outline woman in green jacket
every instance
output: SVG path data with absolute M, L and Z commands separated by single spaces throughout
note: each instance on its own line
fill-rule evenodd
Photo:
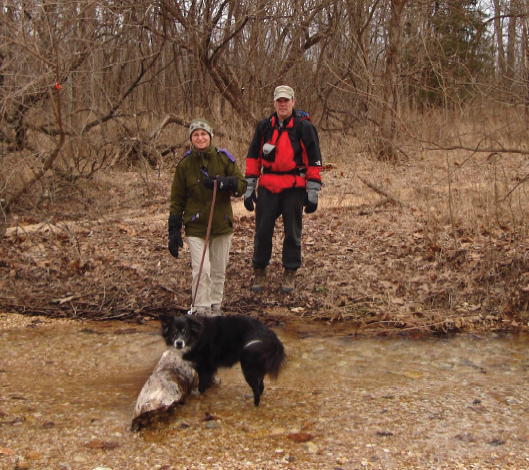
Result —
M 218 150 L 212 145 L 213 129 L 206 119 L 199 118 L 192 121 L 189 128 L 189 134 L 192 147 L 177 165 L 171 189 L 168 250 L 177 259 L 178 249 L 183 247 L 181 229 L 183 224 L 191 256 L 192 272 L 192 293 L 194 313 L 204 315 L 222 315 L 221 306 L 224 288 L 225 275 L 233 233 L 233 215 L 230 196 L 240 196 L 245 193 L 247 185 L 245 178 L 238 167 L 234 157 L 224 149 Z M 204 249 L 213 196 L 214 179 L 217 181 L 217 191 L 208 245 L 197 291 L 197 280 Z

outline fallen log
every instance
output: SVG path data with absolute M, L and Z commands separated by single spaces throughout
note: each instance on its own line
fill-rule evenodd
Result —
M 138 397 L 135 407 L 131 427 L 132 431 L 137 431 L 155 416 L 166 411 L 173 406 L 177 404 L 183 403 L 186 397 L 191 391 L 193 387 L 197 385 L 198 379 L 196 372 L 187 361 L 183 360 L 180 352 L 172 348 L 168 348 L 163 354 L 153 372 L 143 387 Z

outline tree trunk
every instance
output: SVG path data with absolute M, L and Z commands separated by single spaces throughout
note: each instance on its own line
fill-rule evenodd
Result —
M 191 366 L 189 362 L 183 360 L 181 354 L 172 348 L 165 351 L 151 375 L 143 387 L 139 395 L 135 406 L 131 428 L 133 431 L 138 430 L 153 416 L 166 411 L 173 406 L 184 402 L 185 398 L 197 383 L 197 375 L 195 371 Z
M 529 14 L 529 8 L 526 6 L 524 9 L 524 15 L 522 20 L 523 32 L 523 74 L 524 74 L 523 81 L 523 87 L 524 91 L 523 95 L 524 99 L 525 112 L 526 122 L 529 117 L 529 23 L 527 15 Z
M 386 67 L 383 86 L 384 94 L 383 112 L 381 128 L 381 139 L 378 145 L 378 152 L 379 158 L 391 160 L 395 159 L 395 151 L 392 144 L 396 134 L 396 119 L 398 111 L 398 87 L 402 47 L 402 25 L 403 11 L 407 0 L 391 0 L 391 16 L 388 33 L 388 44 L 386 52 Z
M 507 62 L 507 68 L 506 70 L 509 83 L 509 88 L 512 88 L 514 77 L 515 79 L 516 51 L 516 28 L 520 11 L 517 0 L 511 0 L 509 10 L 510 18 L 509 16 L 508 33 L 507 56 L 506 58 Z
M 500 4 L 500 0 L 494 0 L 494 4 L 495 14 L 494 24 L 496 36 L 496 42 L 498 51 L 497 56 L 498 64 L 498 69 L 501 81 L 503 81 L 506 73 L 506 63 L 504 47 L 503 40 L 503 34 L 501 24 L 501 20 L 500 16 L 502 15 Z

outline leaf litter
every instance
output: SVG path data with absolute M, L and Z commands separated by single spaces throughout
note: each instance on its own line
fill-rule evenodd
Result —
M 360 189 L 345 191 L 352 178 L 350 165 L 340 163 L 329 166 L 323 175 L 327 184 L 320 196 L 320 207 L 315 214 L 304 216 L 302 249 L 303 263 L 297 274 L 295 291 L 287 296 L 280 293 L 282 228 L 281 218 L 277 221 L 267 285 L 263 294 L 251 293 L 254 215 L 245 211 L 240 200 L 234 200 L 235 230 L 227 274 L 223 309 L 225 313 L 251 315 L 276 321 L 293 316 L 309 321 L 340 322 L 354 326 L 359 334 L 418 335 L 470 330 L 498 330 L 521 331 L 527 329 L 529 297 L 529 241 L 505 225 L 477 228 L 471 233 L 462 228 L 455 242 L 450 224 L 432 226 L 433 216 L 424 204 L 394 204 L 378 195 L 360 196 Z M 167 204 L 171 176 L 167 174 L 150 182 L 152 198 L 142 209 L 140 196 L 127 204 L 116 201 L 113 210 L 102 213 L 86 211 L 81 219 L 74 206 L 68 213 L 65 204 L 44 222 L 35 224 L 37 217 L 19 217 L 16 225 L 7 230 L 0 247 L 0 311 L 61 318 L 116 319 L 139 321 L 162 313 L 187 311 L 190 304 L 190 256 L 186 245 L 176 261 L 167 251 Z M 112 178 L 118 182 L 131 177 L 131 173 L 119 173 Z M 135 189 L 142 188 L 139 176 Z

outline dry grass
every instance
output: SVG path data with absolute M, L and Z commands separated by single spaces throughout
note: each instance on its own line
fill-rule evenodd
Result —
M 345 143 L 342 138 L 335 142 L 327 137 L 325 162 L 338 168 L 341 180 L 328 184 L 325 190 L 325 197 L 339 205 L 350 204 L 363 205 L 375 204 L 382 199 L 356 177 L 361 176 L 401 202 L 415 212 L 423 214 L 426 219 L 426 228 L 433 234 L 444 231 L 449 227 L 451 232 L 469 235 L 498 228 L 509 231 L 516 237 L 525 237 L 529 204 L 529 196 L 524 183 L 529 174 L 529 166 L 524 155 L 505 153 L 478 153 L 461 150 L 420 152 L 397 164 L 382 162 L 372 158 L 358 141 Z

